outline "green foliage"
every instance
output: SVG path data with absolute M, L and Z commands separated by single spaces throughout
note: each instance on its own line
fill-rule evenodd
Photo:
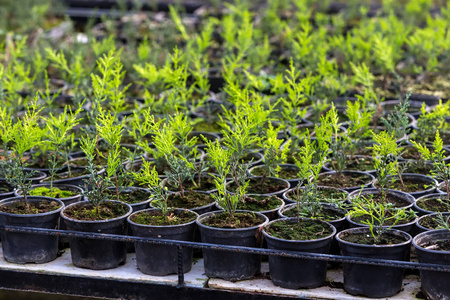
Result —
M 56 116 L 50 113 L 49 117 L 45 118 L 47 131 L 46 134 L 46 142 L 52 150 L 51 155 L 51 165 L 50 174 L 51 178 L 50 183 L 50 189 L 53 189 L 53 181 L 59 164 L 58 159 L 59 157 L 58 152 L 62 154 L 70 172 L 69 158 L 70 154 L 68 150 L 68 143 L 72 141 L 73 137 L 73 133 L 69 134 L 72 129 L 79 124 L 80 120 L 77 117 L 82 110 L 81 105 L 74 113 L 69 106 L 66 106 L 63 113 Z
M 262 142 L 262 148 L 264 152 L 264 163 L 263 167 L 264 171 L 261 182 L 261 185 L 263 185 L 267 176 L 274 177 L 278 177 L 277 175 L 281 168 L 279 165 L 280 164 L 286 163 L 287 157 L 287 153 L 289 152 L 290 140 L 286 143 L 281 150 L 281 145 L 283 142 L 283 140 L 277 138 L 278 131 L 272 127 L 272 123 L 269 122 L 269 127 L 267 131 L 267 136 Z
M 436 133 L 434 142 L 433 143 L 433 152 L 426 146 L 415 141 L 412 141 L 413 145 L 417 148 L 423 159 L 431 161 L 433 164 L 432 176 L 440 180 L 443 180 L 445 188 L 447 193 L 447 197 L 450 197 L 449 181 L 450 179 L 450 165 L 445 162 L 446 157 L 442 139 L 440 138 L 439 129 Z
M 390 229 L 401 221 L 414 220 L 416 215 L 415 212 L 410 209 L 404 208 L 395 208 L 392 203 L 380 202 L 375 201 L 370 197 L 360 195 L 353 199 L 353 206 L 348 215 L 355 217 L 368 217 L 368 219 L 361 222 L 369 226 L 371 234 L 374 239 L 376 244 L 379 244 L 382 240 L 384 234 Z
M 398 147 L 394 134 L 383 131 L 378 134 L 373 133 L 373 139 L 376 143 L 371 147 L 368 148 L 373 150 L 374 165 L 376 172 L 377 184 L 376 186 L 380 193 L 383 204 L 386 200 L 386 189 L 395 179 L 395 177 L 398 173 L 398 157 L 403 149 L 402 147 Z
M 147 186 L 150 190 L 152 194 L 152 198 L 155 200 L 151 204 L 161 211 L 166 220 L 168 216 L 168 212 L 167 201 L 168 195 L 167 188 L 162 186 L 159 178 L 158 173 L 155 168 L 151 169 L 151 162 L 144 160 L 141 169 L 137 172 L 133 173 L 134 180 L 138 182 Z

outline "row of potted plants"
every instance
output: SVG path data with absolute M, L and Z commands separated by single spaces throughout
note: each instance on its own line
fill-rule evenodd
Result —
M 314 140 L 308 130 L 294 159 L 297 170 L 297 187 L 289 190 L 291 183 L 275 178 L 280 164 L 286 161 L 292 139 L 282 146 L 283 141 L 269 121 L 263 146 L 264 157 L 262 177 L 249 177 L 248 169 L 252 161 L 244 160 L 252 146 L 262 138 L 258 133 L 268 120 L 258 114 L 258 104 L 241 107 L 247 117 L 243 118 L 238 111 L 229 113 L 229 122 L 224 124 L 222 141 L 204 139 L 207 160 L 196 163 L 198 157 L 195 139 L 188 138 L 192 128 L 186 118 L 179 114 L 165 122 L 147 114 L 142 122 L 136 117 L 137 145 L 149 151 L 146 159 L 141 160 L 139 169 L 132 173 L 134 160 L 125 165 L 121 157 L 120 144 L 124 121 L 117 123 L 117 116 L 100 110 L 95 128 L 97 135 L 105 141 L 104 154 L 100 154 L 98 138 L 81 137 L 80 146 L 87 159 L 84 197 L 89 201 L 79 201 L 66 206 L 58 199 L 29 197 L 34 170 L 25 169 L 26 157 L 35 146 L 44 142 L 54 146 L 50 151 L 53 162 L 50 171 L 50 185 L 45 191 L 61 198 L 71 198 L 52 185 L 57 166 L 56 149 L 64 149 L 63 145 L 72 140 L 67 133 L 78 123 L 78 110 L 74 115 L 68 107 L 59 120 L 51 116 L 46 125 L 48 139 L 43 140 L 37 100 L 22 118 L 14 122 L 4 108 L 1 114 L 1 136 L 4 146 L 3 172 L 8 183 L 17 187 L 20 197 L 4 199 L 1 206 L 2 222 L 9 225 L 56 227 L 60 214 L 67 229 L 79 231 L 127 234 L 126 219 L 131 224 L 129 233 L 150 237 L 192 240 L 196 222 L 203 242 L 256 247 L 262 243 L 257 234 L 261 229 L 269 248 L 300 251 L 318 251 L 329 252 L 330 248 L 339 249 L 333 238 L 339 229 L 336 238 L 343 255 L 365 256 L 358 244 L 363 243 L 362 249 L 380 248 L 386 251 L 384 245 L 398 244 L 403 251 L 392 257 L 381 254 L 380 258 L 408 260 L 411 237 L 405 231 L 412 233 L 410 228 L 401 227 L 401 223 L 409 224 L 416 218 L 410 209 L 417 202 L 411 194 L 389 189 L 394 182 L 407 178 L 398 174 L 399 167 L 398 156 L 402 150 L 393 131 L 372 132 L 374 143 L 372 148 L 376 180 L 375 189 L 361 183 L 363 190 L 355 190 L 348 198 L 345 190 L 354 190 L 354 184 L 347 185 L 344 189 L 319 187 L 324 176 L 334 178 L 331 182 L 353 180 L 344 170 L 322 173 L 324 165 L 329 161 L 338 166 L 342 149 L 346 147 L 345 132 L 339 130 L 340 125 L 337 110 L 333 107 L 314 128 Z M 113 268 L 123 263 L 126 257 L 126 244 L 112 241 L 101 241 L 72 238 L 70 244 L 74 266 L 96 269 Z M 261 258 L 255 255 L 222 253 L 216 250 L 204 250 L 205 271 L 208 276 L 228 279 L 249 279 L 259 272 Z M 318 276 L 305 272 L 306 262 L 270 257 L 271 278 L 275 284 L 290 288 L 322 286 L 326 273 L 326 263 L 308 261 Z M 374 278 L 377 269 L 358 271 L 344 263 L 345 289 L 350 293 L 378 297 L 385 297 L 396 293 L 401 287 L 402 271 L 392 272 L 391 277 L 382 272 L 381 278 Z M 57 239 L 53 237 L 46 239 L 26 236 L 29 243 L 17 250 L 19 234 L 2 233 L 5 260 L 12 262 L 45 262 L 56 258 Z M 136 253 L 138 268 L 147 274 L 160 275 L 176 272 L 176 249 L 165 246 L 136 243 Z M 444 188 L 449 178 L 448 165 L 445 161 L 443 143 L 438 130 L 431 151 L 425 144 L 413 143 L 425 160 L 433 161 L 433 175 L 444 181 Z M 198 214 L 189 210 L 173 208 L 188 200 L 200 201 L 207 197 L 206 205 L 214 201 L 223 211 Z M 127 198 L 133 200 L 144 199 L 144 208 L 151 198 L 153 208 L 133 212 L 133 207 L 123 202 Z M 284 202 L 276 199 L 282 195 L 295 204 L 281 210 L 281 214 L 292 218 L 267 221 L 277 218 L 274 214 Z M 369 227 L 342 231 L 346 207 L 349 211 L 350 224 L 360 223 Z M 154 164 L 158 158 L 163 158 L 168 166 L 164 183 Z M 350 278 L 358 279 L 368 275 L 370 285 L 361 287 Z M 192 251 L 184 251 L 186 272 L 191 267 Z M 213 169 L 215 173 L 209 173 L 210 185 L 202 184 L 202 174 L 208 169 Z M 32 220 L 31 216 L 43 217 L 47 222 L 26 224 L 22 220 Z M 130 184 L 147 186 L 150 190 L 140 190 L 141 195 L 131 188 Z M 99 172 L 98 158 L 107 160 L 104 173 Z M 201 193 L 192 194 L 191 189 L 207 186 L 204 198 Z M 444 205 L 449 195 L 440 193 L 437 202 Z M 312 249 L 310 239 L 320 242 L 319 250 Z M 266 215 L 249 211 L 247 207 L 256 207 Z M 391 288 L 379 289 L 386 280 L 391 283 Z M 152 147 L 144 138 L 152 135 Z M 356 172 L 357 176 L 372 177 L 368 174 Z M 43 248 L 50 251 L 42 258 Z M 161 256 L 167 256 L 169 260 L 163 263 Z M 388 230 L 396 226 L 403 231 Z M 280 270 L 285 263 L 289 271 Z M 333 202 L 329 207 L 320 202 Z M 397 110 L 387 118 L 400 114 Z M 130 156 L 136 158 L 136 149 Z M 38 247 L 38 242 L 46 242 Z M 291 268 L 300 265 L 301 269 Z

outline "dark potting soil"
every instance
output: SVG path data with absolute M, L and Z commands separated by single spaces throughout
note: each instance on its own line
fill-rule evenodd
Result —
M 297 179 L 298 177 L 297 175 L 299 170 L 294 168 L 287 168 L 281 167 L 280 173 L 279 171 L 278 174 L 278 178 L 287 179 L 285 180 Z M 257 168 L 256 168 L 251 171 L 252 175 L 257 176 L 263 176 L 264 174 L 264 169 L 259 167 Z
M 338 173 L 329 174 L 320 176 L 318 180 L 318 184 L 322 186 L 329 186 L 339 188 L 345 188 L 361 186 L 368 183 L 367 178 L 368 177 L 363 174 L 354 173 L 350 174 L 343 174 L 339 175 Z
M 259 212 L 260 211 L 267 211 L 275 209 L 281 206 L 282 202 L 283 201 L 279 198 L 275 196 L 264 197 L 260 196 L 244 196 L 243 201 L 244 202 L 239 202 L 238 206 L 237 207 L 238 210 L 246 210 Z
M 336 220 L 341 219 L 345 217 L 345 213 L 342 212 L 337 210 L 325 207 L 322 207 L 322 208 L 319 212 L 314 215 L 314 218 L 324 221 L 332 221 Z M 298 211 L 297 206 L 293 208 L 288 210 L 283 211 L 283 215 L 287 217 L 297 217 L 297 213 Z M 313 214 L 305 214 L 300 208 L 301 216 L 302 217 L 311 218 Z M 307 203 L 303 203 L 300 205 L 308 205 Z
M 72 219 L 80 220 L 85 221 L 93 221 L 113 219 L 127 214 L 129 209 L 126 205 L 115 202 L 104 202 L 99 205 L 99 209 L 97 214 L 96 207 L 91 203 L 86 204 L 82 203 L 70 207 L 64 210 L 64 214 L 68 217 Z
M 423 191 L 430 187 L 429 185 L 431 185 L 429 183 L 425 183 L 418 180 L 410 179 L 403 179 L 403 186 L 399 179 L 396 180 L 396 181 L 392 183 L 389 187 L 390 189 L 399 190 L 408 193 L 418 192 Z
M 381 237 L 380 241 L 378 243 L 375 239 L 370 233 L 361 233 L 347 232 L 341 234 L 340 237 L 343 240 L 352 243 L 364 245 L 393 245 L 402 243 L 406 241 L 405 239 L 397 235 L 393 234 L 389 232 L 385 232 Z
M 198 177 L 194 177 L 194 179 L 195 183 L 191 181 L 187 181 L 183 183 L 183 188 L 184 190 L 205 191 L 210 191 L 215 189 L 216 188 L 214 180 L 212 177 L 202 176 L 199 185 L 198 181 Z M 167 182 L 167 188 L 172 191 L 177 191 L 181 189 L 175 187 Z
M 124 190 L 119 192 L 119 199 L 117 199 L 116 188 L 105 191 L 107 195 L 109 195 L 108 199 L 121 201 L 130 204 L 140 203 L 145 201 L 149 199 L 151 197 L 151 193 L 149 191 L 138 189 L 134 189 Z
M 354 158 L 347 161 L 346 168 L 347 170 L 362 171 L 371 171 L 375 169 L 374 164 L 374 160 L 369 158 L 355 157 Z
M 138 213 L 133 215 L 131 219 L 135 223 L 143 225 L 162 226 L 167 226 L 185 224 L 191 222 L 197 218 L 197 216 L 195 213 L 188 211 L 172 210 L 168 210 L 167 214 L 164 216 L 160 210 L 154 210 L 150 211 L 142 211 Z
M 193 192 L 185 191 L 184 196 L 180 193 L 169 194 L 167 202 L 167 205 L 170 207 L 184 208 L 189 209 L 196 208 L 208 205 L 215 201 L 210 194 L 198 193 Z
M 277 180 L 270 178 L 266 178 L 264 183 L 261 182 L 261 178 L 250 178 L 249 180 L 249 184 L 246 190 L 248 194 L 268 194 L 278 192 L 288 187 L 287 183 Z M 228 189 L 229 191 L 233 192 L 236 190 L 236 186 L 233 181 L 229 186 Z
M 427 250 L 446 251 L 450 251 L 450 240 L 435 240 L 427 243 L 428 244 L 421 245 L 421 247 L 427 249 Z
M 33 196 L 42 196 L 60 199 L 72 197 L 77 195 L 78 193 L 66 190 L 62 190 L 56 187 L 51 188 L 51 189 L 47 187 L 37 187 L 31 190 L 30 190 L 29 194 Z
M 429 215 L 426 217 L 424 217 L 418 221 L 418 224 L 422 226 L 431 230 L 441 229 L 439 228 L 441 225 L 438 221 L 438 215 Z M 448 216 L 443 215 L 445 221 L 445 218 L 446 220 Z M 449 219 L 448 221 L 450 221 Z
M 56 201 L 49 201 L 45 200 L 37 202 L 26 202 L 23 200 L 0 206 L 0 211 L 7 213 L 24 215 L 27 214 L 34 214 L 45 213 L 53 211 L 61 207 L 60 203 Z
M 228 213 L 220 213 L 213 216 L 209 218 L 202 222 L 203 225 L 211 227 L 222 228 L 246 228 L 256 226 L 262 224 L 263 220 L 258 216 L 252 213 L 242 212 L 236 212 L 233 219 Z
M 393 194 L 387 194 L 386 197 L 385 202 L 393 204 L 394 207 L 402 207 L 409 206 L 411 203 L 401 197 L 397 196 Z M 362 198 L 368 200 L 372 200 L 376 202 L 382 202 L 382 199 L 380 194 L 369 194 L 367 195 L 361 195 Z
M 329 203 L 342 202 L 346 200 L 348 196 L 348 194 L 342 191 L 333 189 L 318 189 L 317 191 L 316 198 L 317 196 L 317 201 L 323 203 Z M 298 197 L 297 192 L 297 190 L 293 190 L 288 193 L 287 196 L 290 200 L 296 201 L 300 198 L 301 201 L 301 194 L 303 190 L 299 190 L 300 194 L 300 197 Z
M 277 238 L 289 240 L 314 240 L 322 238 L 330 235 L 333 231 L 328 224 L 322 222 L 318 222 L 313 220 L 304 220 L 300 219 L 299 223 L 285 220 L 278 221 L 271 224 L 269 228 L 267 229 L 267 233 L 272 236 Z
M 258 161 L 260 157 L 255 154 L 251 153 L 246 154 L 244 157 L 243 157 L 239 159 L 240 163 L 244 163 L 255 162 L 257 159 Z
M 405 173 L 411 173 L 416 174 L 429 175 L 432 169 L 433 169 L 432 165 L 426 164 L 420 164 L 415 163 L 408 165 L 405 170 Z
M 446 212 L 450 211 L 450 199 L 446 198 L 445 194 L 444 196 L 443 194 L 442 198 L 436 198 L 438 199 L 430 198 L 421 199 L 417 201 L 416 200 L 416 205 L 420 208 L 428 211 L 439 212 Z

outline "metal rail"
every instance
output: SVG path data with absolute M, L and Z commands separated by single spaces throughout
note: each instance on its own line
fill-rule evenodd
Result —
M 0 225 L 0 231 L 19 233 L 35 234 L 77 238 L 83 238 L 115 241 L 128 242 L 139 242 L 166 245 L 170 245 L 177 247 L 178 255 L 178 283 L 177 287 L 184 287 L 184 279 L 182 255 L 184 247 L 200 249 L 207 249 L 242 253 L 260 255 L 272 255 L 291 258 L 309 259 L 334 262 L 363 264 L 370 265 L 431 271 L 450 272 L 450 265 L 446 266 L 434 264 L 409 262 L 393 260 L 365 258 L 352 256 L 347 256 L 324 254 L 290 251 L 256 248 L 216 244 L 172 240 L 149 238 L 132 236 L 94 233 L 60 230 Z

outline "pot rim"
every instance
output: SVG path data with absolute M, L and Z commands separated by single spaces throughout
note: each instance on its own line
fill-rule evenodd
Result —
M 176 211 L 186 211 L 192 213 L 197 216 L 196 217 L 196 218 L 189 222 L 175 225 L 148 225 L 136 223 L 131 220 L 131 217 L 136 214 L 144 212 L 160 210 L 156 208 L 149 208 L 142 210 L 131 213 L 127 218 L 127 222 L 132 225 L 137 227 L 148 228 L 157 228 L 168 227 L 173 228 L 182 227 L 195 223 L 199 215 L 195 212 L 191 210 L 187 209 L 179 208 L 172 208 Z
M 335 237 L 338 242 L 341 243 L 349 245 L 354 246 L 365 248 L 391 248 L 404 246 L 411 243 L 412 239 L 411 235 L 403 231 L 395 229 L 388 229 L 389 232 L 392 232 L 398 235 L 408 238 L 407 240 L 401 243 L 396 244 L 382 245 L 369 245 L 354 243 L 341 239 L 339 235 L 347 233 L 354 231 L 361 231 L 370 234 L 370 229 L 367 227 L 360 227 L 358 228 L 354 228 L 346 229 L 338 233 Z
M 423 232 L 417 235 L 412 239 L 412 243 L 415 248 L 426 252 L 444 255 L 446 255 L 450 254 L 450 251 L 443 251 L 430 249 L 426 249 L 417 243 L 417 240 L 427 235 L 430 236 L 437 235 L 442 233 L 446 234 L 450 237 L 450 231 L 449 231 L 445 229 L 442 229 L 438 230 L 431 230 Z
M 319 238 L 321 239 L 307 240 L 290 240 L 274 237 L 267 233 L 265 229 L 274 223 L 284 221 L 295 221 L 298 219 L 294 217 L 295 218 L 287 218 L 277 219 L 269 222 L 263 227 L 262 232 L 265 238 L 269 237 L 271 239 L 288 243 L 296 243 L 303 242 L 307 243 L 323 241 L 328 239 L 331 237 L 335 236 L 335 235 L 337 231 L 335 227 L 331 224 L 328 222 L 317 219 L 305 218 L 299 218 L 302 220 L 309 220 L 317 222 L 324 223 L 330 226 L 331 227 L 333 232 L 329 235 L 325 237 Z
M 265 225 L 269 222 L 269 220 L 266 216 L 259 212 L 255 212 L 244 210 L 236 210 L 235 213 L 242 213 L 240 212 L 248 213 L 252 213 L 259 216 L 262 220 L 261 224 L 250 227 L 242 228 L 223 228 L 208 226 L 201 223 L 202 220 L 205 219 L 209 218 L 218 214 L 221 214 L 226 212 L 222 210 L 218 210 L 216 211 L 210 212 L 199 215 L 195 221 L 197 225 L 197 226 L 201 227 L 215 230 L 223 232 L 235 232 L 251 230 L 255 229 L 260 228 Z
M 103 220 L 80 220 L 68 217 L 69 216 L 64 215 L 64 210 L 72 206 L 79 205 L 87 205 L 92 203 L 90 201 L 86 201 L 76 202 L 68 205 L 64 207 L 60 214 L 61 218 L 62 218 L 69 221 L 87 224 L 94 224 L 105 223 L 114 221 L 122 219 L 127 217 L 132 213 L 132 209 L 131 205 L 127 204 L 127 203 L 114 200 L 106 200 L 103 202 L 112 202 L 119 203 L 128 207 L 128 212 L 124 215 L 115 218 Z
M 31 214 L 16 214 L 0 211 L 0 214 L 17 217 L 23 218 L 27 218 L 35 216 L 43 216 L 50 215 L 55 213 L 59 213 L 65 208 L 65 204 L 61 200 L 54 198 L 42 196 L 27 196 L 28 200 L 26 201 L 32 200 L 36 200 L 41 201 L 45 200 L 58 202 L 61 206 L 55 210 L 43 213 Z M 7 205 L 7 203 L 15 202 L 19 201 L 25 198 L 22 196 L 15 196 L 17 197 L 12 197 L 1 200 L 0 201 L 0 206 L 5 205 Z M 41 199 L 43 200 L 38 200 Z

